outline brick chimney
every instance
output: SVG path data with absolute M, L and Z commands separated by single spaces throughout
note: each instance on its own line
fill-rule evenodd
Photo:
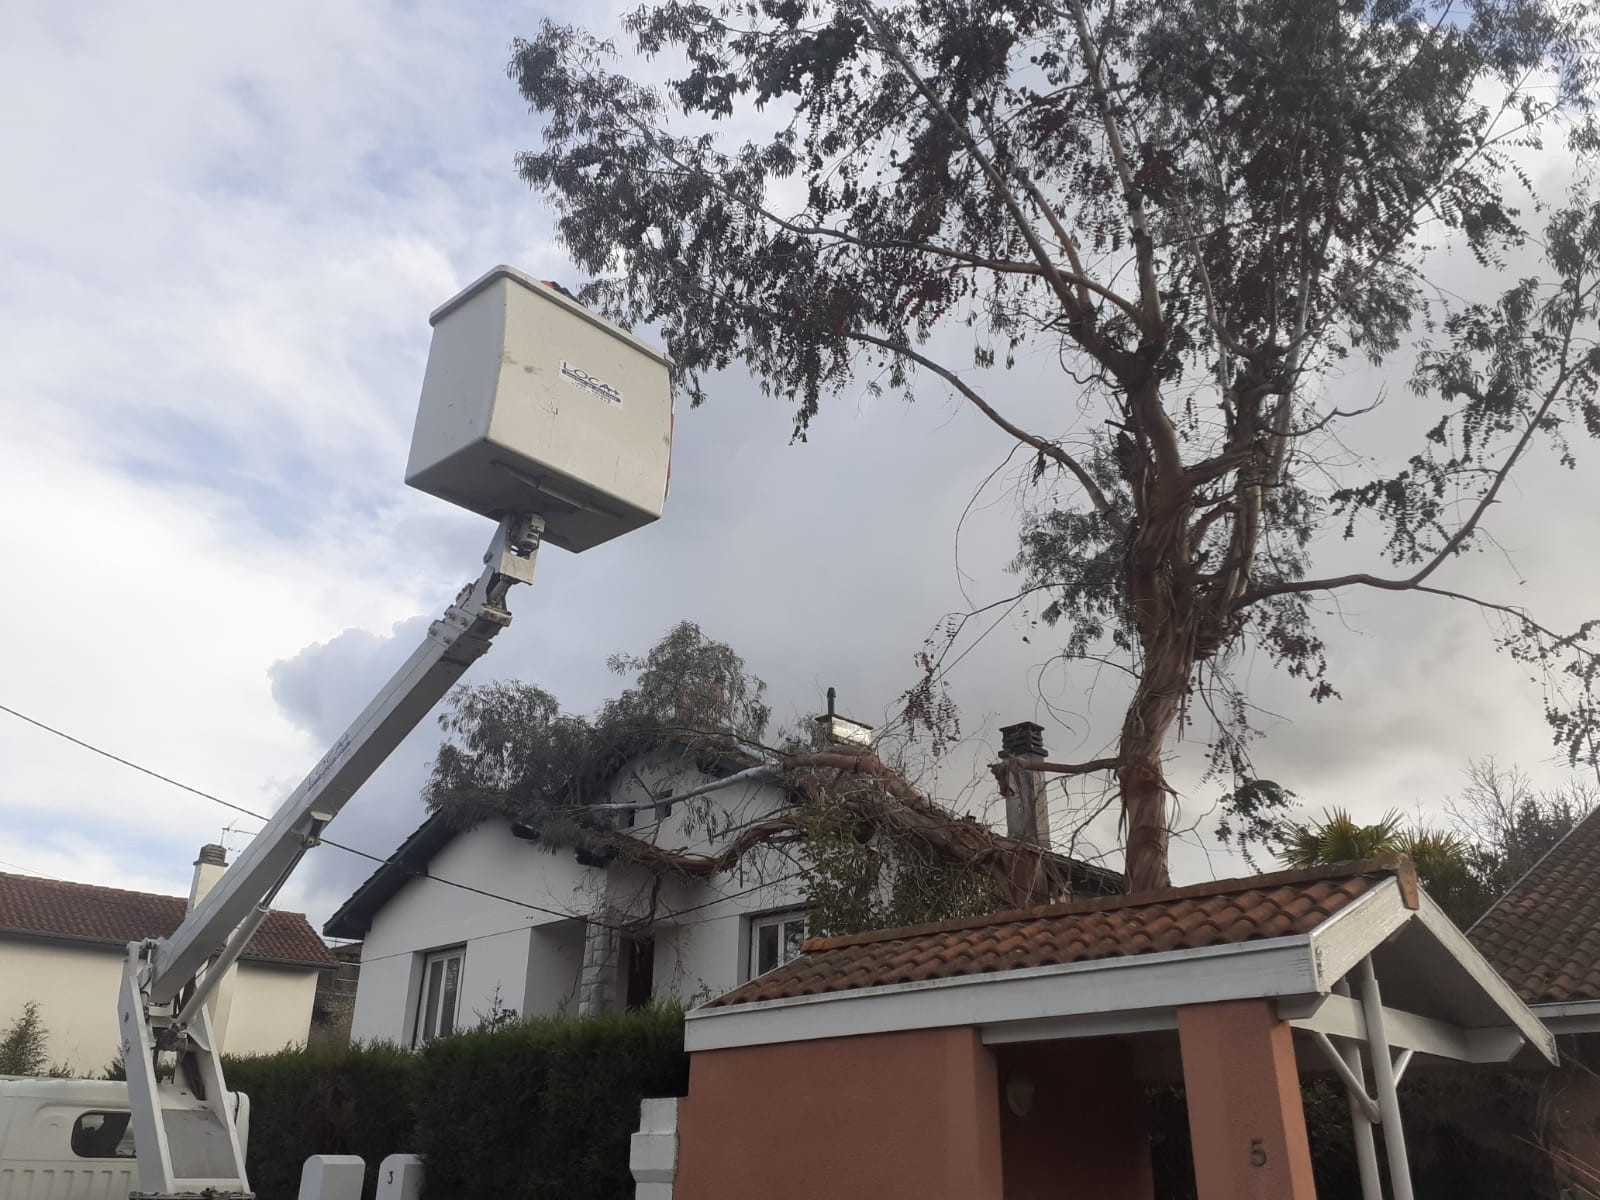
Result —
M 201 847 L 195 864 L 187 906 L 191 911 L 219 880 L 227 865 L 226 848 L 218 844 L 206 844 Z
M 1000 728 L 1002 740 L 1001 759 L 1009 768 L 1010 786 L 1004 789 L 1006 804 L 1006 829 L 1009 836 L 1048 847 L 1050 843 L 1048 800 L 1043 776 L 1039 772 L 1024 768 L 1023 763 L 1045 761 L 1046 753 L 1042 739 L 1043 727 L 1033 722 L 1021 722 Z

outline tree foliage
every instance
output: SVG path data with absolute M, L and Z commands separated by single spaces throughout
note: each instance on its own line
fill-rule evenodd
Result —
M 447 735 L 432 764 L 423 797 L 432 811 L 446 811 L 467 826 L 492 815 L 568 835 L 585 824 L 584 809 L 595 802 L 619 769 L 642 751 L 672 739 L 690 746 L 725 749 L 761 742 L 771 714 L 763 699 L 766 684 L 746 671 L 744 660 L 726 644 L 706 636 L 697 624 L 683 620 L 642 656 L 616 654 L 607 661 L 613 673 L 633 681 L 590 718 L 562 712 L 556 697 L 533 684 L 505 681 L 455 690 L 439 723 Z
M 39 1012 L 39 1005 L 33 1001 L 27 1001 L 0 1041 L 0 1075 L 32 1076 L 46 1074 L 48 1067 L 48 1035 Z
M 1278 857 L 1289 867 L 1304 868 L 1403 853 L 1412 859 L 1424 888 L 1460 927 L 1469 927 L 1596 804 L 1594 790 L 1578 783 L 1542 793 L 1532 787 L 1525 773 L 1515 767 L 1501 767 L 1488 757 L 1469 764 L 1467 785 L 1459 797 L 1445 804 L 1453 828 L 1443 829 L 1405 819 L 1393 809 L 1370 823 L 1361 823 L 1344 808 L 1327 809 L 1320 820 L 1282 823 L 1277 831 Z
M 550 24 L 516 47 L 509 71 L 543 124 L 543 146 L 518 157 L 520 174 L 552 204 L 571 256 L 595 277 L 580 296 L 625 323 L 658 322 L 686 392 L 698 404 L 707 374 L 740 362 L 792 406 L 802 438 L 825 397 L 859 380 L 910 395 L 928 379 L 952 390 L 1034 455 L 1039 509 L 1023 531 L 1018 567 L 1028 588 L 1044 593 L 1068 654 L 1117 655 L 1133 678 L 1111 768 L 1122 797 L 1133 887 L 1166 880 L 1167 743 L 1201 705 L 1215 718 L 1214 767 L 1234 793 L 1250 781 L 1248 709 L 1228 673 L 1244 649 L 1257 647 L 1320 700 L 1335 696 L 1312 598 L 1351 586 L 1450 594 L 1434 573 L 1474 543 L 1511 470 L 1541 444 L 1574 462 L 1572 437 L 1600 434 L 1594 333 L 1600 211 L 1582 190 L 1549 210 L 1519 181 L 1515 152 L 1553 136 L 1592 156 L 1595 13 L 1569 0 L 1060 0 L 921 0 L 882 9 L 865 0 L 671 0 L 634 11 L 623 24 L 663 83 L 642 83 L 617 67 L 614 46 L 578 29 Z M 1426 410 L 1427 437 L 1399 470 L 1329 469 L 1341 429 L 1376 399 L 1340 391 L 1342 361 L 1401 362 L 1414 355 L 1410 402 Z M 1591 629 L 1558 636 L 1514 606 L 1491 604 L 1508 649 L 1536 669 L 1568 672 L 1550 693 L 1549 718 L 1569 753 L 1588 753 L 1595 723 Z M 1544 257 L 1534 272 L 1461 303 L 1428 286 L 1428 251 L 1447 243 L 1497 265 L 1537 241 Z M 987 369 L 1043 352 L 1061 361 L 1052 417 L 1031 429 L 1001 411 Z M 1396 575 L 1313 576 L 1319 533 L 1379 528 Z

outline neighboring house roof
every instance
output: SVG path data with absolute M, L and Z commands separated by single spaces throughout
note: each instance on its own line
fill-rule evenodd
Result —
M 843 937 L 807 940 L 799 957 L 711 1003 L 725 1005 L 1210 946 L 1307 933 L 1394 873 L 1390 870 L 1354 871 L 1348 866 L 1290 872 L 1062 904 L 959 921 Z
M 170 936 L 182 922 L 188 907 L 184 898 L 10 874 L 0 873 L 0 934 L 16 934 L 118 946 L 143 939 Z M 301 913 L 274 910 L 246 945 L 243 959 L 321 968 L 336 966 L 336 958 Z
M 1600 808 L 1583 819 L 1470 928 L 1468 938 L 1526 1002 L 1530 1004 L 1558 1004 L 1600 1000 L 1600 812 Z

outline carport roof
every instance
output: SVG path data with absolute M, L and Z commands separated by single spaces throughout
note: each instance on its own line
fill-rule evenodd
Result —
M 1407 859 L 1396 860 L 1289 872 L 1063 904 L 966 920 L 805 942 L 799 957 L 710 1003 L 721 1006 L 873 987 L 1238 943 L 1309 932 L 1380 883 L 1395 877 L 1415 900 L 1416 873 Z
M 797 959 L 687 1014 L 686 1045 L 692 1051 L 938 1027 L 975 1026 L 990 1043 L 1175 1031 L 1180 1007 L 1238 1000 L 1269 1000 L 1281 1018 L 1308 1037 L 1366 1038 L 1362 1005 L 1344 991 L 1345 978 L 1368 960 L 1381 984 L 1390 1045 L 1442 1059 L 1487 1063 L 1522 1057 L 1555 1061 L 1554 1037 L 1419 887 L 1409 859 L 1394 858 L 1238 879 L 844 938 L 810 940 Z

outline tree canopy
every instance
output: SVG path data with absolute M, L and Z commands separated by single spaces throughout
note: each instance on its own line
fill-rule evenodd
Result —
M 561 239 L 592 280 L 579 296 L 626 324 L 657 323 L 689 397 L 702 401 L 707 373 L 743 363 L 768 391 L 790 400 L 801 438 L 827 397 L 845 388 L 950 389 L 1032 454 L 1039 504 L 1023 530 L 1017 565 L 1026 587 L 1045 596 L 1068 655 L 1112 656 L 1129 670 L 1128 704 L 1111 754 L 1061 769 L 1109 773 L 1122 797 L 1130 887 L 1166 882 L 1169 739 L 1203 711 L 1216 719 L 1212 763 L 1233 794 L 1251 795 L 1248 707 L 1229 669 L 1253 646 L 1323 700 L 1337 694 L 1317 624 L 1316 598 L 1349 587 L 1430 593 L 1478 604 L 1502 623 L 1501 643 L 1551 683 L 1547 715 L 1569 755 L 1592 754 L 1596 722 L 1592 626 L 1560 634 L 1517 607 L 1446 588 L 1437 573 L 1476 542 L 1512 471 L 1542 445 L 1575 464 L 1577 438 L 1600 435 L 1600 349 L 1595 340 L 1600 213 L 1588 186 L 1595 152 L 1596 12 L 1569 0 L 920 0 L 884 8 L 865 0 L 672 0 L 633 11 L 623 25 L 662 83 L 635 80 L 610 44 L 577 28 L 550 24 L 515 46 L 509 72 L 543 123 L 543 146 L 518 156 L 518 171 L 556 210 Z M 1332 458 L 1345 428 L 1379 399 L 1347 387 L 1336 368 L 1348 359 L 1404 369 L 1427 433 L 1399 465 Z M 1050 419 L 1032 429 L 1002 410 L 990 373 L 1042 349 L 1061 363 Z M 1430 286 L 1425 267 L 1439 247 L 1454 247 L 1489 268 L 1537 256 L 1537 267 L 1462 299 Z M 1549 139 L 1561 140 L 1583 162 L 1570 196 L 1537 196 L 1516 155 Z M 1382 533 L 1372 570 L 1318 577 L 1319 534 Z
M 729 645 L 706 636 L 697 624 L 684 620 L 675 625 L 643 656 L 617 654 L 608 659 L 608 668 L 633 682 L 600 707 L 593 718 L 563 712 L 555 695 L 531 683 L 507 681 L 456 689 L 438 723 L 447 735 L 435 756 L 423 794 L 428 806 L 468 825 L 492 815 L 571 832 L 585 821 L 584 810 L 632 757 L 669 739 L 693 746 L 733 749 L 760 744 L 770 718 L 763 681 L 746 671 L 744 660 Z
M 1303 868 L 1402 853 L 1411 858 L 1428 893 L 1459 926 L 1468 928 L 1596 805 L 1595 789 L 1580 783 L 1543 791 L 1533 787 L 1526 774 L 1515 766 L 1503 767 L 1487 756 L 1468 765 L 1466 788 L 1444 805 L 1449 827 L 1433 826 L 1420 819 L 1408 821 L 1393 809 L 1365 824 L 1340 807 L 1326 810 L 1320 819 L 1281 823 L 1275 835 L 1279 858 L 1290 867 Z

